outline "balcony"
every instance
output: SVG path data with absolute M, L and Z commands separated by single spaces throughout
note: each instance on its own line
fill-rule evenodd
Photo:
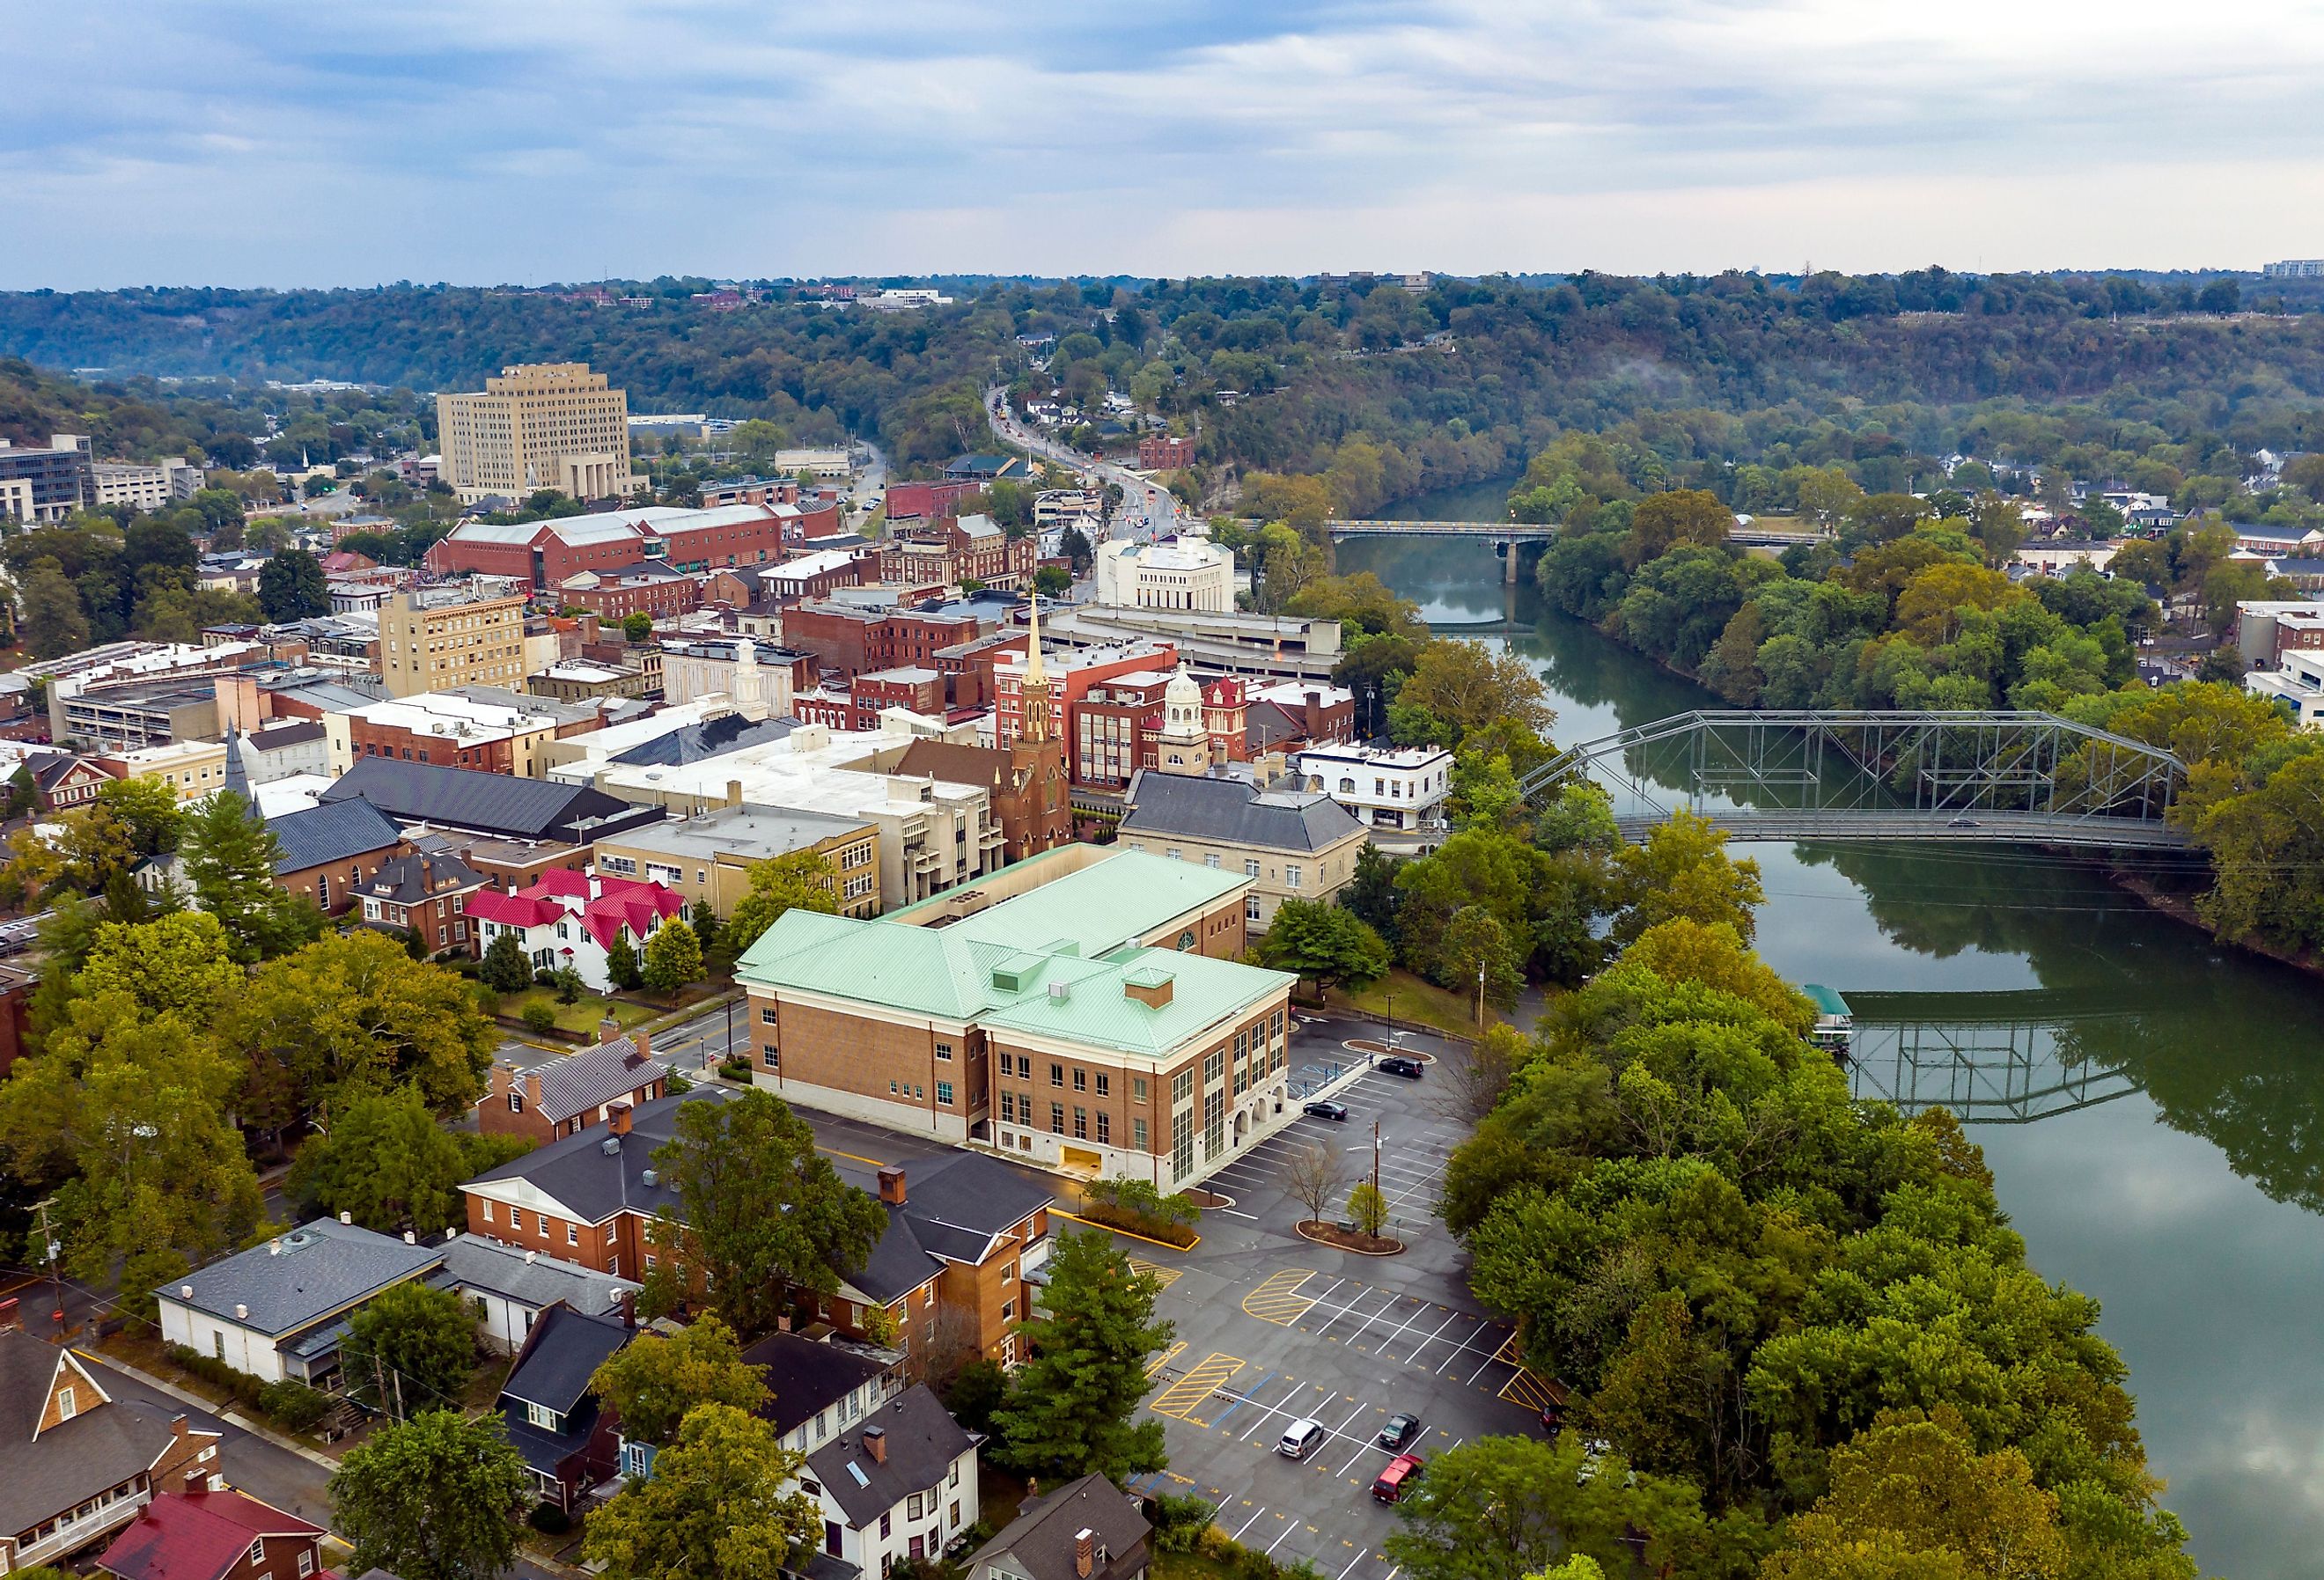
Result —
M 48 1535 L 17 1548 L 14 1558 L 17 1568 L 42 1564 L 74 1552 L 134 1519 L 150 1500 L 148 1493 L 143 1490 L 108 1496 L 112 1501 L 100 1502 L 88 1513 L 60 1520 Z

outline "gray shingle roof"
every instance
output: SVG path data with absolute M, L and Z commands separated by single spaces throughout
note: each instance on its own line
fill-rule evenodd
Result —
M 433 1270 L 440 1261 L 437 1251 L 330 1219 L 318 1219 L 261 1246 L 232 1255 L 191 1273 L 161 1291 L 162 1297 L 279 1340 L 384 1289 Z M 237 1316 L 237 1307 L 246 1307 L 247 1316 Z
M 1263 848 L 1314 853 L 1360 829 L 1362 826 L 1323 791 L 1291 790 L 1264 791 L 1240 779 L 1174 774 L 1140 770 L 1131 780 L 1125 797 L 1130 806 L 1120 825 L 1121 833 L 1200 838 Z
M 638 1291 L 642 1287 L 635 1282 L 545 1257 L 529 1259 L 526 1252 L 478 1236 L 458 1234 L 441 1246 L 442 1268 L 428 1280 L 436 1287 L 489 1292 L 537 1311 L 560 1301 L 583 1313 L 604 1313 L 616 1307 L 621 1295 Z
M 798 721 L 783 717 L 752 721 L 739 714 L 724 714 L 696 725 L 686 725 L 641 744 L 612 758 L 613 762 L 623 765 L 680 765 L 738 751 L 744 747 L 784 739 L 798 727 Z
M 431 897 L 452 894 L 486 883 L 489 880 L 450 850 L 433 849 L 391 857 L 383 863 L 375 875 L 354 886 L 353 892 L 360 896 L 414 906 Z
M 120 1398 L 101 1404 L 83 1396 L 76 1418 L 41 1433 L 35 1445 L 33 1432 L 63 1352 L 19 1329 L 0 1330 L 0 1529 L 14 1534 L 72 1508 L 150 1468 L 172 1439 L 170 1419 L 176 1411 Z
M 603 1043 L 554 1059 L 541 1070 L 539 1112 L 554 1125 L 635 1091 L 667 1075 L 669 1067 L 661 1061 L 637 1056 L 633 1039 L 623 1038 L 611 1043 Z
M 861 1527 L 905 1501 L 910 1492 L 927 1491 L 945 1481 L 953 1461 L 973 1446 L 974 1439 L 953 1419 L 925 1384 L 916 1384 L 868 1417 L 855 1429 L 807 1456 L 815 1476 L 855 1525 Z M 863 1446 L 863 1433 L 875 1428 L 883 1433 L 884 1461 L 875 1461 Z
M 547 1308 L 530 1334 L 521 1356 L 503 1387 L 501 1397 L 540 1405 L 565 1415 L 571 1415 L 588 1392 L 588 1384 L 599 1365 L 627 1344 L 635 1331 L 619 1318 L 580 1313 L 560 1305 Z
M 604 819 L 614 828 L 659 820 L 666 815 L 659 808 L 637 808 L 592 788 L 379 757 L 361 760 L 320 796 L 326 805 L 360 797 L 401 822 L 420 822 L 483 833 L 535 839 L 554 837 L 583 844 L 611 828 L 598 824 L 583 834 L 576 826 L 586 819 Z
M 1081 1529 L 1092 1529 L 1109 1558 L 1093 1572 L 1093 1580 L 1105 1580 L 1113 1563 L 1129 1559 L 1125 1568 L 1136 1569 L 1142 1545 L 1151 1529 L 1137 1501 L 1102 1474 L 1091 1474 L 1065 1484 L 1038 1502 L 1027 1504 L 1018 1518 L 971 1557 L 969 1565 L 973 1580 L 984 1580 L 988 1565 L 1001 1565 L 1006 1573 L 1026 1575 L 1031 1580 L 1076 1580 L 1076 1539 Z
M 733 1100 L 739 1094 L 718 1086 L 702 1086 L 641 1105 L 633 1111 L 632 1134 L 617 1139 L 599 1126 L 558 1140 L 479 1175 L 472 1185 L 521 1178 L 565 1209 L 565 1214 L 590 1223 L 603 1222 L 627 1207 L 650 1216 L 665 1206 L 678 1211 L 678 1196 L 658 1172 L 654 1185 L 645 1185 L 642 1175 L 655 1169 L 650 1153 L 673 1137 L 678 1105 L 689 1102 Z M 609 1152 L 604 1150 L 608 1141 L 619 1143 Z
M 266 824 L 281 846 L 281 857 L 273 864 L 276 875 L 302 871 L 355 858 L 392 846 L 401 841 L 401 829 L 393 819 L 366 800 L 352 799 L 327 803 L 277 817 Z
M 860 1388 L 877 1380 L 884 1370 L 882 1363 L 850 1348 L 790 1333 L 776 1333 L 761 1339 L 742 1352 L 742 1360 L 760 1368 L 771 1397 L 756 1412 L 774 1427 L 779 1436 L 787 1434 Z
M 890 1223 L 863 1267 L 849 1273 L 844 1281 L 875 1302 L 890 1302 L 935 1278 L 947 1261 L 977 1265 L 989 1252 L 992 1238 L 1053 1202 L 1054 1195 L 998 1160 L 977 1153 L 960 1152 L 912 1163 L 906 1168 L 906 1204 L 889 1207 Z M 842 1162 L 836 1170 L 850 1183 L 866 1190 L 876 1188 L 875 1176 Z

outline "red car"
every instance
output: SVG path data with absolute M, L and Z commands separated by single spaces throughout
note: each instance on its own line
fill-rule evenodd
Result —
M 1385 1467 L 1372 1486 L 1371 1494 L 1376 1501 L 1389 1504 L 1399 1501 L 1405 1486 L 1422 1473 L 1425 1462 L 1418 1456 L 1407 1454 L 1398 1455 Z

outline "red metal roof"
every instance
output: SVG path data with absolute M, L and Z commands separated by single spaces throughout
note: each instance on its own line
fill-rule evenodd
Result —
M 139 1518 L 115 1538 L 99 1561 L 102 1567 L 125 1580 L 218 1580 L 231 1570 L 255 1539 L 276 1537 L 302 1541 L 325 1535 L 322 1528 L 235 1492 L 159 1492 Z

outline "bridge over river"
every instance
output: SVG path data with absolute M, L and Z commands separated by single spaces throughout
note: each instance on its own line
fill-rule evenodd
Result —
M 1682 809 L 1708 819 L 1737 839 L 1792 842 L 1806 839 L 1939 840 L 2132 849 L 2178 848 L 2187 839 L 2166 818 L 2187 776 L 2183 763 L 2168 751 L 2049 714 L 1997 710 L 1695 710 L 1577 744 L 1526 777 L 1521 788 L 1536 800 L 1572 779 L 1591 779 L 1609 790 L 1618 827 L 1636 840 Z
M 2138 1089 L 2138 1083 L 2112 1053 L 2113 1040 L 2083 1033 L 2138 1017 L 2118 993 L 2030 990 L 1979 993 L 1845 992 L 1854 1025 L 1847 1057 L 1854 1095 L 1892 1102 L 1909 1113 L 1935 1104 L 1950 1108 L 1965 1123 L 2024 1123 L 2116 1100 Z

